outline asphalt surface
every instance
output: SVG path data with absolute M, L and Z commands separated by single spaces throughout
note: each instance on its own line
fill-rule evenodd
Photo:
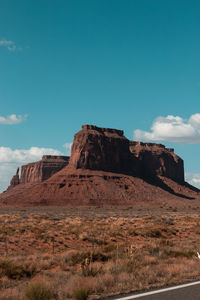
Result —
M 176 289 L 170 290 L 165 291 L 161 289 L 162 290 L 153 291 L 152 294 L 146 295 L 143 296 L 144 293 L 140 293 L 122 297 L 118 297 L 114 299 L 119 300 L 129 300 L 133 299 L 144 300 L 200 300 L 200 282 L 197 282 L 199 283 L 191 286 L 181 287 L 179 286 L 178 285 Z
M 188 300 L 200 300 L 200 285 L 196 285 L 198 286 L 193 286 L 187 287 L 180 289 L 169 291 L 158 294 L 151 295 L 138 298 L 138 299 L 143 300 L 183 300 L 183 299 Z

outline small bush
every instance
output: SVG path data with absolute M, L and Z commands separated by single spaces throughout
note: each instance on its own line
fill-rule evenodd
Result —
M 183 251 L 179 251 L 169 250 L 171 251 L 167 251 L 167 255 L 170 257 L 179 258 L 177 257 L 187 258 L 189 259 L 193 257 L 195 254 L 193 251 L 189 251 L 185 252 Z
M 159 256 L 161 249 L 161 247 L 157 246 L 151 246 L 153 247 L 150 246 L 146 248 L 148 249 L 147 250 L 149 254 L 155 256 Z
M 86 259 L 90 260 L 92 262 L 98 261 L 100 262 L 104 262 L 108 261 L 110 257 L 109 256 L 104 254 L 100 252 L 79 252 L 81 253 L 77 253 L 73 255 L 72 254 L 71 260 L 73 265 L 75 265 L 79 263 L 83 263 Z
M 11 279 L 19 279 L 25 277 L 30 277 L 34 275 L 36 271 L 36 269 L 35 265 L 21 264 L 15 262 L 7 259 L 2 259 L 0 262 L 0 277 L 6 276 Z
M 102 273 L 102 266 L 99 267 L 95 266 L 90 265 L 92 264 L 87 264 L 87 259 L 86 262 L 82 263 L 81 265 L 82 275 L 85 277 L 91 276 L 94 277 L 99 274 Z
M 99 252 L 96 252 L 92 253 L 92 261 L 95 262 L 95 261 L 104 262 L 108 261 L 110 257 L 109 256 L 104 254 L 104 253 Z
M 26 299 L 29 300 L 48 300 L 53 299 L 53 295 L 52 291 L 48 287 L 41 283 L 37 282 L 32 282 L 34 283 L 30 283 L 24 290 L 24 294 Z
M 157 228 L 153 228 L 149 230 L 146 234 L 147 237 L 158 238 L 164 237 L 163 236 L 162 230 L 161 230 Z
M 140 261 L 136 259 L 132 260 L 124 260 L 119 267 L 121 273 L 122 272 L 133 273 L 133 274 L 140 269 L 141 265 L 142 265 Z
M 87 300 L 89 295 L 89 289 L 85 287 L 81 287 L 77 288 L 77 289 L 73 291 L 73 295 L 74 299 L 79 300 Z
M 110 245 L 107 245 L 103 247 L 104 251 L 104 252 L 109 253 L 115 251 L 116 251 L 116 245 L 112 244 L 108 244 Z

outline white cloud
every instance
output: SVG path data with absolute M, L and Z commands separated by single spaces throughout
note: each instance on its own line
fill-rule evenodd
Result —
M 23 115 L 10 114 L 12 115 L 10 115 L 6 117 L 0 116 L 0 124 L 4 124 L 9 125 L 18 124 L 24 121 L 25 119 L 26 121 L 27 115 L 21 116 Z
M 15 173 L 18 166 L 19 168 L 21 165 L 40 160 L 44 154 L 51 155 L 63 155 L 63 153 L 55 149 L 48 148 L 30 147 L 32 148 L 26 150 L 22 149 L 11 150 L 13 149 L 6 147 L 0 147 L 0 192 L 1 192 L 7 188 L 12 177 Z
M 9 40 L 4 39 L 0 40 L 0 47 L 5 47 L 10 51 L 15 51 L 17 47 L 16 46 L 14 41 L 10 40 Z
M 187 173 L 185 174 L 186 180 L 187 182 L 196 187 L 200 189 L 200 173 Z
M 0 46 L 6 46 L 7 47 L 12 45 L 13 43 L 14 45 L 14 42 L 10 40 L 0 40 Z
M 54 149 L 49 148 L 45 148 L 31 147 L 30 149 L 26 150 L 20 149 L 12 150 L 11 148 L 5 147 L 0 147 L 0 163 L 11 163 L 16 162 L 21 164 L 30 162 L 35 161 L 36 161 L 39 159 L 41 159 L 42 155 L 46 154 L 53 155 L 61 155 L 63 154 L 59 151 Z
M 17 47 L 15 46 L 17 45 L 11 45 L 13 46 L 9 46 L 7 47 L 9 51 L 15 51 Z
M 72 143 L 66 143 L 62 146 L 66 149 L 66 155 L 69 156 L 71 155 L 71 151 Z
M 192 114 L 190 118 L 186 120 L 178 116 L 169 115 L 166 117 L 159 117 L 155 119 L 152 125 L 150 132 L 144 131 L 138 129 L 134 131 L 134 139 L 140 140 L 153 141 L 164 141 L 180 143 L 200 144 L 200 113 Z

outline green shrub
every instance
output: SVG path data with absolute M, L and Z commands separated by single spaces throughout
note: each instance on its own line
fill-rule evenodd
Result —
M 74 290 L 73 294 L 73 298 L 77 300 L 87 300 L 89 295 L 89 289 L 85 287 L 81 287 L 77 288 L 76 290 Z
M 32 282 L 34 283 L 30 283 L 24 290 L 24 294 L 26 299 L 29 300 L 48 300 L 53 299 L 53 295 L 52 291 L 48 287 L 41 283 L 37 282 Z

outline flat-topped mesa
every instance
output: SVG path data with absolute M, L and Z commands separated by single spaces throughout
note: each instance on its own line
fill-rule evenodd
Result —
M 42 182 L 46 180 L 66 166 L 67 166 L 69 161 L 69 157 L 67 156 L 66 156 L 44 155 L 40 161 L 36 162 L 30 163 L 21 167 L 21 176 L 19 179 L 19 167 L 17 170 L 16 175 L 14 175 L 12 179 L 8 188 L 9 189 L 15 187 L 16 185 L 28 183 L 38 182 Z
M 170 178 L 175 181 L 180 183 L 184 183 L 184 163 L 182 159 L 174 153 L 174 148 L 166 148 L 163 144 L 149 143 L 145 143 L 134 141 L 130 141 L 130 149 L 131 153 L 139 159 L 140 163 L 141 175 L 145 177 L 157 176 L 158 175 L 164 176 Z
M 101 128 L 91 125 L 83 125 L 81 131 L 75 134 L 72 150 L 71 158 L 60 156 L 44 155 L 41 161 L 23 166 L 21 172 L 21 177 L 19 180 L 19 169 L 11 181 L 11 188 L 0 195 L 0 205 L 34 206 L 37 205 L 68 205 L 72 206 L 93 205 L 126 205 L 136 206 L 147 205 L 152 208 L 155 205 L 160 206 L 164 203 L 168 206 L 174 203 L 186 203 L 183 199 L 196 199 L 200 202 L 200 194 L 199 190 L 184 182 L 184 175 L 183 160 L 177 156 L 171 148 L 167 148 L 161 144 L 136 142 L 137 141 L 129 141 L 124 135 L 122 130 L 111 129 L 107 128 Z
M 77 169 L 83 169 L 98 170 L 122 173 L 148 178 L 152 178 L 159 175 L 168 177 L 178 182 L 184 183 L 184 173 L 183 160 L 177 156 L 172 148 L 166 148 L 163 144 L 150 143 L 146 143 L 134 141 L 129 141 L 124 135 L 122 130 L 111 129 L 107 128 L 101 128 L 91 125 L 83 125 L 82 130 L 75 134 L 74 141 L 72 147 L 71 156 L 69 165 Z
M 123 135 L 123 131 L 114 129 L 106 128 L 100 128 L 96 126 L 90 125 L 83 125 L 82 130 L 75 134 L 73 143 L 71 151 L 71 156 L 69 166 L 78 169 L 83 169 L 98 170 L 114 172 L 126 173 L 130 171 L 131 154 L 129 150 L 129 140 Z
M 65 156 L 45 155 L 44 155 L 40 161 L 32 163 L 22 166 L 21 170 L 21 174 L 20 183 L 37 182 L 41 182 L 46 180 L 59 171 L 67 165 L 69 161 L 69 157 Z

